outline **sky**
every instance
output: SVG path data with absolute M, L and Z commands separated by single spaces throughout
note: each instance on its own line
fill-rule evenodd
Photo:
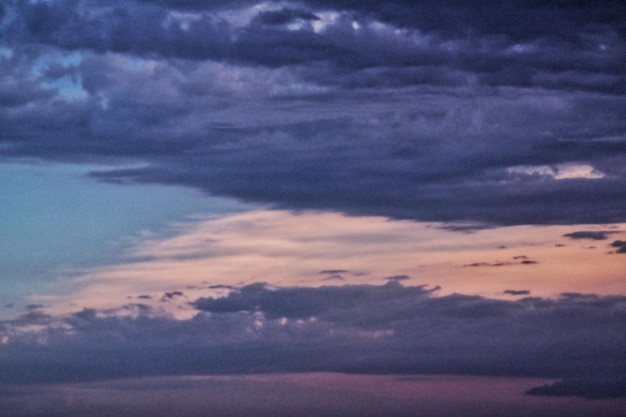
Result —
M 249 415 L 530 416 L 623 415 L 626 403 L 626 6 L 620 1 L 375 1 L 11 0 L 0 3 L 0 414 L 9 416 L 102 415 L 156 416 L 183 409 L 187 415 Z

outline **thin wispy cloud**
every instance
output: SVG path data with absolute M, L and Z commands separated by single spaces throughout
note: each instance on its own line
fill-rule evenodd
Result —
M 607 240 L 611 234 L 615 234 L 620 232 L 617 231 L 579 231 L 570 233 L 562 235 L 571 239 L 579 239 L 600 240 Z

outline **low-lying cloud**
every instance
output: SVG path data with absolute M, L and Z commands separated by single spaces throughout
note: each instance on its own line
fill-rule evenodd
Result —
M 157 314 L 150 307 L 140 304 L 129 305 L 117 311 L 87 309 L 65 317 L 27 317 L 2 323 L 1 381 L 6 383 L 65 382 L 156 375 L 215 374 L 237 374 L 323 371 L 374 374 L 436 374 L 526 376 L 586 380 L 622 381 L 625 362 L 626 297 L 568 293 L 556 299 L 525 297 L 514 301 L 500 300 L 460 294 L 436 296 L 436 290 L 421 286 L 404 286 L 395 279 L 383 285 L 349 285 L 314 288 L 298 287 L 271 288 L 262 282 L 241 287 L 220 298 L 206 297 L 191 302 L 199 313 L 191 319 L 179 320 Z M 546 388 L 537 393 L 551 393 Z M 581 391 L 572 395 L 587 395 Z

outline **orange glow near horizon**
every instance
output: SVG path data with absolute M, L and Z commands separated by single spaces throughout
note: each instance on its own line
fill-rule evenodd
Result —
M 626 238 L 626 225 L 526 226 L 505 227 L 461 232 L 444 229 L 442 224 L 392 220 L 380 217 L 351 217 L 335 213 L 257 210 L 228 216 L 200 219 L 176 225 L 173 236 L 158 239 L 148 235 L 138 239 L 126 262 L 88 270 L 77 276 L 56 281 L 67 288 L 64 296 L 33 296 L 33 300 L 46 302 L 54 312 L 80 309 L 86 306 L 94 308 L 113 308 L 138 298 L 158 300 L 165 291 L 182 291 L 186 300 L 221 293 L 208 287 L 218 285 L 240 286 L 258 281 L 277 286 L 308 286 L 366 284 L 380 285 L 391 277 L 402 280 L 405 285 L 441 286 L 440 294 L 460 293 L 480 295 L 493 298 L 510 298 L 504 290 L 529 291 L 531 296 L 553 297 L 562 292 L 618 294 L 626 290 L 623 278 L 626 255 L 615 254 L 610 245 L 612 239 Z M 569 239 L 564 234 L 580 231 L 611 231 L 610 240 Z M 174 313 L 183 317 L 193 313 L 179 305 Z

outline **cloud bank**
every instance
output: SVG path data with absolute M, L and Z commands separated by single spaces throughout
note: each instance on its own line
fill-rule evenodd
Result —
M 0 156 L 11 159 L 30 158 L 51 161 L 110 163 L 113 168 L 91 174 L 101 181 L 173 184 L 197 188 L 212 194 L 265 203 L 287 209 L 320 209 L 428 221 L 503 224 L 567 224 L 624 222 L 626 147 L 626 70 L 625 9 L 622 2 L 561 2 L 558 8 L 533 2 L 482 2 L 479 8 L 455 0 L 417 3 L 398 0 L 384 3 L 335 1 L 275 2 L 119 1 L 62 0 L 53 2 L 13 0 L 2 5 L 0 28 Z
M 602 381 L 606 391 L 622 393 L 626 354 L 626 297 L 565 293 L 556 299 L 529 297 L 508 301 L 458 294 L 439 296 L 425 286 L 404 286 L 395 279 L 383 285 L 349 285 L 314 288 L 296 287 L 273 288 L 261 282 L 234 289 L 224 298 L 203 297 L 190 302 L 199 312 L 192 319 L 180 320 L 157 314 L 144 304 L 131 304 L 116 310 L 85 309 L 72 315 L 54 317 L 35 310 L 16 320 L 2 322 L 1 383 L 73 382 L 126 377 L 167 375 L 338 372 L 368 374 L 443 374 L 562 378 L 566 381 Z M 542 388 L 532 394 L 553 394 L 550 389 Z M 586 396 L 586 391 L 579 389 L 568 394 Z M 587 396 L 599 396 L 592 386 Z

